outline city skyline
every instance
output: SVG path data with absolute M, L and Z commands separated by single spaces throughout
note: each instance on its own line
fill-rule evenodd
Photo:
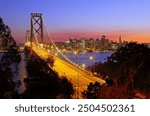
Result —
M 29 0 L 31 1 L 21 0 L 23 1 L 17 0 L 10 1 L 6 0 L 0 0 L 0 15 L 3 19 L 5 23 L 11 28 L 13 37 L 19 42 L 25 42 L 25 31 L 30 28 L 29 23 L 30 25 L 30 13 L 35 12 L 39 12 L 43 14 L 44 22 L 47 25 L 48 29 L 52 36 L 54 41 L 65 41 L 71 37 L 80 39 L 81 38 L 95 38 L 95 39 L 99 38 L 103 35 L 106 35 L 110 39 L 117 41 L 119 36 L 121 35 L 123 40 L 130 41 L 146 42 L 150 42 L 150 26 L 149 19 L 150 21 L 150 16 L 147 15 L 150 10 L 149 5 L 150 1 L 146 0 L 142 1 L 138 0 L 131 0 L 133 1 L 126 0 L 122 1 L 116 0 L 110 0 L 108 1 L 104 0 L 98 1 L 100 0 L 78 0 L 74 1 L 64 0 L 60 1 L 56 0 L 47 0 L 43 1 Z
M 142 1 L 128 0 L 124 1 L 114 0 L 100 0 L 78 0 L 74 1 L 66 0 L 62 0 L 58 2 L 58 0 L 27 0 L 16 0 L 12 1 L 2 0 L 0 2 L 0 83 L 0 98 L 3 99 L 150 99 L 150 93 L 150 37 L 149 33 L 150 29 L 148 12 L 150 9 L 148 5 L 150 2 L 146 0 Z M 119 112 L 128 112 L 126 108 L 130 108 L 129 104 L 120 107 L 123 109 L 115 109 Z M 92 112 L 98 108 L 90 105 L 88 109 L 92 108 Z M 106 105 L 106 109 L 113 109 L 107 107 Z M 78 107 L 81 111 L 83 109 Z M 134 109 L 133 107 L 131 113 Z

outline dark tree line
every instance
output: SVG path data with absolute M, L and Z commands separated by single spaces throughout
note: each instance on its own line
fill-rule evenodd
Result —
M 25 50 L 26 51 L 26 55 L 28 55 L 27 68 L 26 66 L 27 70 L 28 76 L 25 80 L 26 86 L 26 90 L 23 94 L 23 98 L 36 98 L 41 99 L 48 98 L 46 99 L 53 98 L 51 99 L 60 98 L 72 98 L 72 96 L 74 93 L 74 89 L 72 83 L 65 77 L 59 77 L 57 73 L 50 68 L 47 62 L 43 60 L 34 53 L 35 52 L 30 53 L 30 51 L 27 47 Z M 50 58 L 48 61 L 50 63 Z M 49 65 L 53 66 L 53 64 L 52 64 Z M 51 61 L 51 63 L 53 63 L 53 61 Z
M 17 73 L 18 66 L 19 62 L 20 64 L 21 58 L 18 52 L 16 42 L 11 35 L 11 31 L 9 27 L 6 25 L 4 23 L 1 17 L 0 18 L 0 52 L 1 50 L 0 57 L 0 98 L 15 98 L 17 93 L 15 89 L 16 85 L 12 78 L 12 77 L 16 75 L 14 74 L 13 70 L 16 70 L 15 74 L 16 73 Z M 16 69 L 12 69 L 11 65 L 15 65 L 16 67 Z
M 130 43 L 126 45 L 126 46 L 119 49 L 108 58 L 107 62 L 103 63 L 99 63 L 95 65 L 95 70 L 103 76 L 106 81 L 106 85 L 99 85 L 99 90 L 100 91 L 95 91 L 96 95 L 98 93 L 97 99 L 98 98 L 134 98 L 135 94 L 135 91 L 142 92 L 146 96 L 149 98 L 150 92 L 150 49 L 147 45 L 134 43 Z M 94 91 L 88 88 L 90 87 L 93 88 L 95 87 L 93 83 L 89 85 L 87 90 L 83 92 L 83 96 L 86 98 L 91 98 L 88 94 Z

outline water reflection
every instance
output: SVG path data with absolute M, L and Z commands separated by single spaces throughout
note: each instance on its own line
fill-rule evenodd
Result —
M 88 66 L 90 66 L 95 62 L 102 62 L 102 63 L 106 62 L 107 58 L 108 57 L 113 53 L 111 52 L 90 52 L 92 53 L 89 52 L 87 53 L 80 53 L 76 54 L 70 53 L 64 53 L 66 56 L 74 62 L 77 63 L 79 62 L 80 65 L 85 64 Z M 94 57 L 92 58 L 90 60 L 90 57 Z

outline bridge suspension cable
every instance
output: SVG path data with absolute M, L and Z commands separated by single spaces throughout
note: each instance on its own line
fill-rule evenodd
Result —
M 79 64 L 76 64 L 63 54 L 56 45 L 54 41 L 52 39 L 51 35 L 50 35 L 46 25 L 43 19 L 43 23 L 44 27 L 45 28 L 48 35 L 48 37 L 52 43 L 52 44 L 56 49 L 58 53 L 62 56 L 64 56 L 62 57 L 66 59 L 64 60 L 66 60 L 73 65 L 77 67 L 84 71 L 88 71 L 84 69 L 83 69 L 80 67 L 79 66 Z

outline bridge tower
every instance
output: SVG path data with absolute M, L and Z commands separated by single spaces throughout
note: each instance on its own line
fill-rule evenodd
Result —
M 31 44 L 33 41 L 36 41 L 36 38 L 39 43 L 43 43 L 43 23 L 42 14 L 40 13 L 31 13 L 31 27 L 30 40 Z
M 29 42 L 30 40 L 30 30 L 26 30 L 26 35 L 25 39 L 26 37 L 26 42 Z

